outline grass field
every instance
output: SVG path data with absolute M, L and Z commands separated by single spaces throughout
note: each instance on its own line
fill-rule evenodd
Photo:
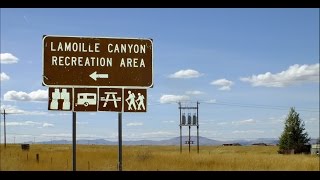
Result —
M 319 156 L 313 155 L 282 155 L 277 153 L 278 147 L 274 146 L 201 146 L 199 155 L 194 145 L 191 149 L 191 153 L 189 154 L 187 145 L 183 147 L 183 153 L 180 155 L 179 146 L 123 146 L 123 171 L 147 171 L 151 170 L 156 171 L 200 171 L 198 170 L 207 171 L 320 171 L 319 163 L 320 161 Z M 5 150 L 2 143 L 1 152 L 1 170 L 9 171 L 13 170 L 24 171 L 40 171 L 44 170 L 55 171 L 59 170 L 66 171 L 72 170 L 72 145 L 50 145 L 30 144 L 30 151 L 22 151 L 21 146 L 9 144 Z M 117 167 L 118 155 L 117 146 L 91 145 L 77 145 L 77 170 L 84 171 L 116 171 Z M 36 154 L 39 154 L 39 163 L 36 159 Z

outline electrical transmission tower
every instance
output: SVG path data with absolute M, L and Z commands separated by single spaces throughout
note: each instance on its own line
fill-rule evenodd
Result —
M 189 154 L 190 152 L 190 145 L 193 144 L 193 141 L 191 141 L 190 130 L 191 132 L 191 126 L 196 126 L 197 128 L 197 151 L 199 154 L 199 104 L 201 103 L 197 102 L 196 101 L 196 106 L 183 106 L 182 107 L 181 102 L 179 102 L 180 120 L 180 153 L 182 153 L 182 127 L 185 126 L 189 127 L 189 136 L 188 141 L 185 141 L 185 144 L 188 144 L 189 148 Z M 193 116 L 190 111 L 197 111 L 193 113 Z M 186 115 L 186 111 L 188 112 L 187 117 Z

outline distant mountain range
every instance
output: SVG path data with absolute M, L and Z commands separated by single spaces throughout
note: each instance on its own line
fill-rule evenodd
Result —
M 268 145 L 274 145 L 278 144 L 279 140 L 275 138 L 260 138 L 253 140 L 237 140 L 223 141 L 215 140 L 204 137 L 199 136 L 199 143 L 201 146 L 206 145 L 214 145 L 231 144 L 238 143 L 241 145 L 250 145 L 258 143 L 264 143 Z M 180 143 L 180 137 L 176 137 L 171 139 L 163 140 L 143 140 L 127 141 L 123 141 L 123 145 L 179 145 Z M 77 144 L 86 144 L 105 145 L 118 145 L 118 141 L 111 141 L 103 139 L 87 140 L 79 139 L 81 140 L 77 140 Z M 63 140 L 52 140 L 54 141 L 49 141 L 37 142 L 37 144 L 71 144 L 72 142 L 73 141 Z M 195 136 L 191 136 L 191 142 L 192 140 L 195 146 L 197 142 L 197 137 Z M 185 144 L 185 141 L 188 141 L 188 136 L 183 136 L 182 139 L 182 143 Z M 310 143 L 315 144 L 317 140 L 315 139 L 311 139 Z M 32 144 L 34 142 L 24 142 Z

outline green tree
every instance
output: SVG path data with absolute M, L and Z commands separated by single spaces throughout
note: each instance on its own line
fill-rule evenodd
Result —
M 293 149 L 295 153 L 299 153 L 303 152 L 304 148 L 304 144 L 309 143 L 310 139 L 307 132 L 304 132 L 305 128 L 304 127 L 304 122 L 300 119 L 299 114 L 299 112 L 298 114 L 292 106 L 286 119 L 285 124 L 284 130 L 281 135 L 279 139 L 279 153 L 282 153 L 287 150 L 291 150 Z

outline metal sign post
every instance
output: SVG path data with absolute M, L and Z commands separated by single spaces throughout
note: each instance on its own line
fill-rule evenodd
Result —
M 119 142 L 118 149 L 118 171 L 122 171 L 122 114 L 120 111 L 118 114 L 118 144 Z
M 72 155 L 73 163 L 73 171 L 76 171 L 76 112 L 72 112 L 72 120 L 73 118 L 72 125 L 72 137 L 73 151 Z

